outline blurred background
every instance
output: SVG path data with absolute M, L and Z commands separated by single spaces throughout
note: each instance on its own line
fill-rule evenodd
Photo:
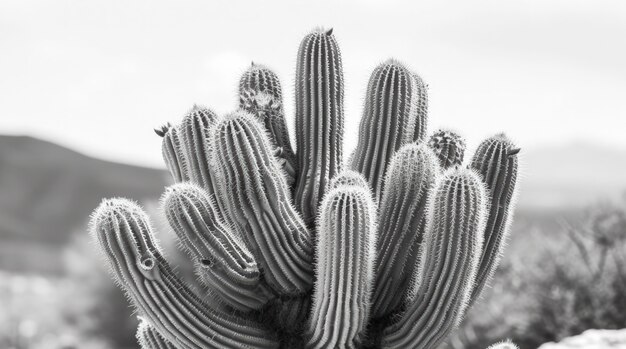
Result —
M 297 48 L 301 37 L 316 26 L 332 27 L 341 46 L 345 73 L 346 153 L 354 149 L 367 81 L 374 67 L 389 57 L 397 58 L 419 73 L 429 85 L 430 132 L 441 126 L 457 130 L 467 138 L 471 150 L 484 137 L 504 131 L 522 147 L 522 182 L 511 236 L 494 283 L 449 342 L 451 349 L 479 348 L 508 337 L 525 349 L 580 333 L 589 328 L 626 328 L 626 121 L 626 44 L 626 3 L 612 0 L 424 1 L 286 1 L 231 3 L 212 1 L 86 1 L 2 0 L 0 7 L 0 348 L 136 348 L 134 337 L 136 321 L 122 294 L 110 280 L 90 242 L 86 225 L 90 213 L 103 197 L 124 196 L 139 200 L 153 216 L 169 255 L 186 270 L 186 260 L 177 253 L 168 230 L 159 217 L 158 197 L 169 181 L 161 159 L 160 138 L 151 130 L 168 121 L 178 121 L 194 103 L 204 104 L 223 114 L 235 107 L 237 79 L 252 61 L 270 66 L 282 79 L 290 125 L 293 132 L 293 81 Z

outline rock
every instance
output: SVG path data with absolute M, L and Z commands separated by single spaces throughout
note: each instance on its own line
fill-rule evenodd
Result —
M 577 349 L 581 348 L 588 349 L 626 349 L 626 329 L 622 329 L 620 330 L 588 330 L 579 335 L 566 338 L 558 343 L 550 342 L 542 345 L 537 349 Z

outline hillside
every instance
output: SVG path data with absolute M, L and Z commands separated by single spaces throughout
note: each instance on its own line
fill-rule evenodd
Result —
M 32 248 L 36 249 L 36 245 L 63 245 L 71 234 L 85 229 L 88 216 L 103 197 L 123 196 L 141 200 L 159 198 L 167 179 L 164 171 L 114 163 L 91 158 L 76 152 L 48 142 L 29 137 L 11 136 L 0 136 L 0 208 L 0 238 L 3 246 L 18 244 L 33 244 Z
M 520 209 L 539 210 L 556 210 L 576 208 L 587 205 L 601 199 L 617 199 L 624 196 L 626 192 L 626 150 L 584 143 L 574 143 L 559 146 L 530 149 L 522 154 L 521 192 L 518 203 Z

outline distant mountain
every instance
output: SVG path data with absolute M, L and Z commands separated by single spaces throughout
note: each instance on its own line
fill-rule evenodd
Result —
M 521 160 L 523 166 L 520 197 L 517 204 L 520 209 L 559 209 L 580 207 L 604 199 L 616 199 L 622 197 L 626 194 L 626 150 L 584 143 L 575 143 L 567 145 L 532 149 L 523 153 Z
M 86 225 L 89 215 L 104 197 L 124 196 L 138 200 L 157 199 L 166 184 L 167 178 L 164 170 L 144 168 L 94 159 L 57 145 L 30 137 L 12 136 L 0 136 L 0 265 L 10 263 L 22 264 L 14 259 L 24 259 L 31 252 L 36 256 L 43 255 L 49 246 L 63 246 L 68 240 L 72 233 L 86 230 Z M 27 248 L 23 252 L 21 247 Z

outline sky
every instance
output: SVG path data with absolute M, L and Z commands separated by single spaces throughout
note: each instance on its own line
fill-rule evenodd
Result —
M 442 127 L 457 130 L 467 138 L 470 146 L 491 135 L 505 130 L 523 149 L 581 141 L 626 148 L 626 1 L 614 0 L 537 0 L 337 1 L 198 1 L 122 0 L 88 1 L 1 0 L 0 5 L 0 134 L 29 135 L 49 140 L 99 158 L 162 168 L 160 140 L 151 130 L 168 121 L 177 122 L 193 104 L 203 104 L 223 115 L 236 107 L 236 87 L 240 74 L 254 61 L 271 67 L 282 78 L 288 120 L 293 131 L 295 60 L 300 39 L 315 27 L 332 28 L 341 48 L 345 79 L 345 152 L 351 151 L 356 143 L 367 81 L 375 66 L 393 56 L 421 75 L 429 86 L 429 131 Z

